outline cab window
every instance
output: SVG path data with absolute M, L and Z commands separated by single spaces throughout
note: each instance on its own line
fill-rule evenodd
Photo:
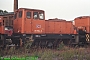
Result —
M 23 17 L 22 16 L 22 11 L 19 11 L 19 18 Z
M 43 20 L 44 19 L 44 15 L 41 11 L 39 14 L 39 19 Z
M 15 13 L 14 18 L 15 20 L 17 17 L 17 13 Z
M 38 19 L 38 12 L 34 12 L 33 14 L 33 18 L 36 19 Z
M 26 12 L 26 16 L 27 18 L 31 18 L 31 12 Z

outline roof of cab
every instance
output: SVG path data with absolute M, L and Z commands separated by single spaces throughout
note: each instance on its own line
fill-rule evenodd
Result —
M 44 10 L 36 9 L 24 8 L 20 8 L 18 9 L 22 9 L 34 11 L 43 11 L 44 13 Z
M 77 17 L 73 20 L 84 18 L 90 18 L 90 16 L 80 16 L 78 17 Z

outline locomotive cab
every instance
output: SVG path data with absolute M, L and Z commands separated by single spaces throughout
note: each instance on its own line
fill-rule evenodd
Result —
M 29 9 L 23 8 L 19 8 L 21 9 L 18 9 L 15 13 L 14 28 L 14 33 L 25 34 L 36 34 L 45 33 L 45 28 L 44 30 L 45 26 L 45 18 L 44 11 L 43 10 Z
M 39 35 L 40 34 L 44 34 L 45 32 L 45 14 L 43 10 L 31 9 L 24 8 L 20 8 L 15 12 L 14 16 L 14 20 L 13 23 L 14 21 L 13 28 L 14 28 L 13 39 L 14 44 L 18 44 L 18 45 L 22 46 L 22 42 L 26 41 L 25 40 L 25 39 L 29 39 L 33 36 Z M 17 39 L 17 43 L 16 41 Z
M 12 19 L 11 21 L 9 17 L 12 17 L 8 15 L 2 15 L 4 16 L 0 16 L 0 34 L 7 35 L 7 36 L 11 36 L 13 32 L 13 24 Z

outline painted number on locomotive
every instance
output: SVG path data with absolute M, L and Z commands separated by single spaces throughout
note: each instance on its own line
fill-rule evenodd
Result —
M 34 32 L 42 32 L 42 30 L 34 30 Z

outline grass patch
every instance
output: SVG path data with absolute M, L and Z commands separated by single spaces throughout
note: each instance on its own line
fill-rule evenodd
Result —
M 38 59 L 45 60 L 56 60 L 54 59 L 59 60 L 75 60 L 73 59 L 84 60 L 82 59 L 90 60 L 90 48 L 71 48 L 63 45 L 63 43 L 59 45 L 61 46 L 58 47 L 58 49 L 43 49 L 37 48 L 39 49 L 32 49 L 28 47 L 30 46 L 27 46 L 31 44 L 28 44 L 21 48 L 20 49 L 16 49 L 16 50 L 13 48 L 12 48 L 9 50 L 3 50 L 5 51 L 1 50 L 0 51 L 0 55 L 3 55 L 5 57 L 15 56 L 16 57 L 20 57 L 33 56 L 37 56 L 40 58 Z

